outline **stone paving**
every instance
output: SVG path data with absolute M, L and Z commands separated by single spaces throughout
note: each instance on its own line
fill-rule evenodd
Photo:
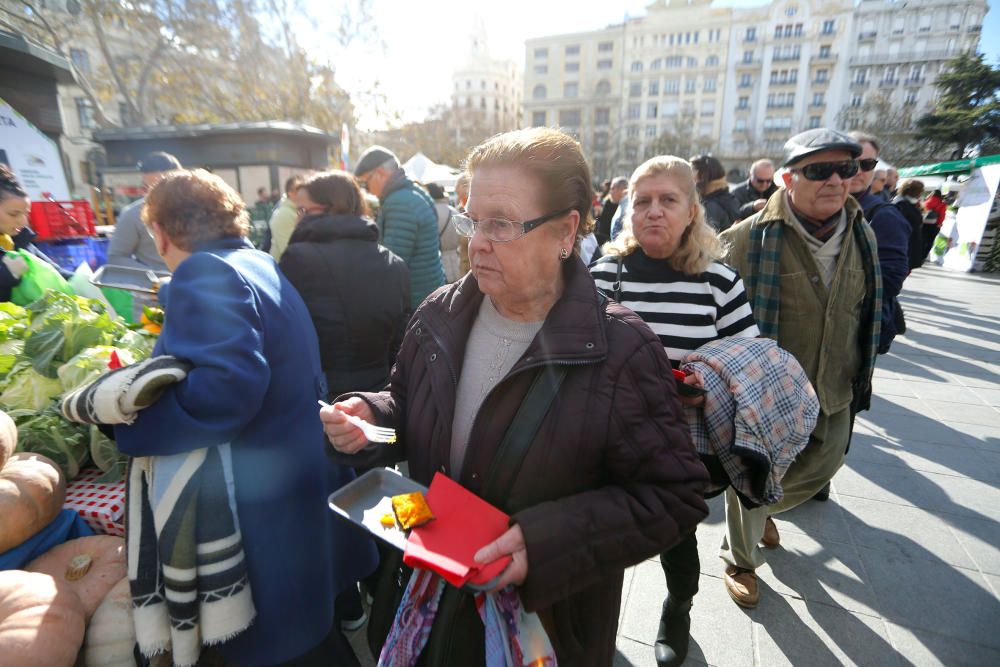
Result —
M 724 589 L 717 549 L 725 523 L 721 497 L 711 502 L 711 514 L 698 530 L 702 577 L 692 613 L 692 645 L 687 663 L 738 667 L 754 665 L 1000 665 L 1000 276 L 949 273 L 931 265 L 914 272 L 905 284 L 903 299 L 909 330 L 877 364 L 872 411 L 860 414 L 846 465 L 833 480 L 833 493 L 827 503 L 813 501 L 775 518 L 783 543 L 767 553 L 768 565 L 758 570 L 762 600 L 754 611 L 737 608 Z M 652 649 L 665 587 L 660 564 L 655 558 L 627 571 L 615 666 L 655 666 Z
M 792 665 L 1000 665 L 1000 276 L 955 274 L 928 265 L 914 272 L 905 284 L 903 299 L 909 329 L 878 362 L 872 410 L 859 416 L 847 463 L 835 478 L 829 502 L 812 501 L 776 518 L 782 546 L 767 552 L 768 565 L 758 570 L 762 600 L 754 611 L 736 607 L 724 589 L 717 549 L 725 525 L 722 498 L 711 501 L 711 514 L 698 530 L 702 577 L 692 613 L 692 645 L 686 665 L 710 664 L 725 667 Z M 626 571 L 615 666 L 655 667 L 652 648 L 666 584 L 657 558 Z M 351 639 L 367 665 L 374 664 L 356 633 Z

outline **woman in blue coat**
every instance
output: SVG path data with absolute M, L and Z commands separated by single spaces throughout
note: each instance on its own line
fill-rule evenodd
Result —
M 244 202 L 222 179 L 202 170 L 178 170 L 163 178 L 147 196 L 143 216 L 173 277 L 160 296 L 168 316 L 154 354 L 177 356 L 193 365 L 185 380 L 172 387 L 130 425 L 115 428 L 119 450 L 131 456 L 167 456 L 230 442 L 237 513 L 256 617 L 248 628 L 216 648 L 226 662 L 244 666 L 290 664 L 356 664 L 352 651 L 334 624 L 333 604 L 336 593 L 372 572 L 376 559 L 373 544 L 333 518 L 327 507 L 327 495 L 353 477 L 350 469 L 331 465 L 325 457 L 323 428 L 316 414 L 316 399 L 326 396 L 317 340 L 306 306 L 268 254 L 254 250 L 245 238 L 248 226 Z

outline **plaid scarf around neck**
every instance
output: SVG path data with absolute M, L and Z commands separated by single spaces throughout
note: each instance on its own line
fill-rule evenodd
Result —
M 750 295 L 753 312 L 762 336 L 777 340 L 779 329 L 780 281 L 780 255 L 784 222 L 779 219 L 763 220 L 761 214 L 757 214 L 757 219 L 752 222 L 749 233 L 750 247 L 748 255 L 750 274 L 743 277 Z M 855 401 L 865 400 L 870 391 L 871 379 L 878 350 L 881 326 L 882 281 L 874 238 L 865 233 L 866 223 L 859 224 L 847 215 L 854 242 L 860 250 L 865 273 L 866 291 L 862 307 L 859 341 L 862 365 L 854 382 Z

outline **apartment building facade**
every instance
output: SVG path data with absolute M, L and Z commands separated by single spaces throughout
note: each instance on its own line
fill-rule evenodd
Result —
M 988 8 L 986 0 L 910 0 L 906 2 L 894 2 L 890 0 L 861 0 L 855 11 L 854 18 L 856 29 L 852 37 L 851 53 L 842 62 L 847 74 L 847 88 L 844 94 L 844 113 L 841 120 L 848 130 L 863 126 L 875 110 L 865 103 L 879 97 L 893 108 L 905 110 L 907 116 L 915 118 L 927 112 L 937 99 L 935 82 L 948 60 L 960 53 L 977 50 L 979 44 L 983 21 Z
M 528 41 L 525 68 L 525 83 L 523 103 L 525 124 L 531 126 L 554 126 L 564 128 L 578 138 L 591 160 L 595 174 L 608 172 L 619 160 L 623 150 L 622 115 L 621 102 L 625 68 L 623 26 L 613 26 L 604 30 L 547 37 Z
M 748 8 L 713 7 L 710 0 L 658 0 L 647 7 L 647 15 L 596 31 L 533 39 L 526 43 L 525 124 L 565 127 L 576 134 L 592 160 L 596 179 L 628 172 L 643 159 L 663 132 L 690 131 L 697 149 L 711 152 L 742 172 L 750 161 L 761 156 L 779 156 L 785 140 L 792 134 L 815 126 L 863 126 L 865 120 L 849 109 L 865 109 L 866 95 L 891 93 L 889 102 L 913 108 L 915 118 L 935 102 L 935 79 L 947 58 L 977 47 L 987 0 L 783 0 Z M 611 67 L 598 70 L 599 53 L 586 50 L 598 45 L 614 56 Z M 566 49 L 583 57 L 568 58 Z

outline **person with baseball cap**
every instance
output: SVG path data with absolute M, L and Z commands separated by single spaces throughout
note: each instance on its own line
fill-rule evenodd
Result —
M 118 218 L 114 232 L 109 242 L 107 260 L 107 264 L 164 272 L 168 271 L 167 267 L 157 250 L 154 240 L 148 228 L 141 220 L 141 214 L 145 201 L 144 197 L 123 208 Z M 178 159 L 169 153 L 161 152 L 154 152 L 145 156 L 138 165 L 144 188 L 147 192 L 168 173 L 183 168 Z M 149 305 L 152 301 L 141 298 L 137 294 L 133 296 L 133 320 L 138 321 L 142 313 L 142 305 Z
M 372 146 L 361 155 L 354 169 L 355 178 L 365 190 L 379 199 L 380 205 L 376 221 L 383 245 L 404 260 L 410 270 L 411 292 L 411 308 L 416 309 L 429 294 L 446 282 L 440 251 L 437 211 L 433 200 L 425 190 L 407 178 L 396 155 L 388 149 L 380 146 Z
M 781 539 L 770 515 L 789 510 L 807 501 L 827 485 L 844 461 L 856 412 L 869 407 L 872 374 L 881 326 L 881 275 L 875 237 L 858 203 L 849 194 L 850 182 L 858 172 L 862 147 L 847 134 L 820 127 L 793 136 L 784 146 L 785 156 L 780 176 L 784 186 L 770 197 L 762 210 L 721 234 L 729 249 L 724 260 L 742 275 L 761 335 L 772 338 L 799 361 L 818 395 L 821 411 L 806 448 L 789 467 L 781 483 L 785 496 L 775 504 L 747 510 L 732 489 L 727 490 L 726 516 L 727 528 L 719 554 L 726 563 L 724 582 L 731 599 L 744 608 L 756 607 L 759 597 L 756 569 L 766 561 L 758 543 L 775 548 Z

